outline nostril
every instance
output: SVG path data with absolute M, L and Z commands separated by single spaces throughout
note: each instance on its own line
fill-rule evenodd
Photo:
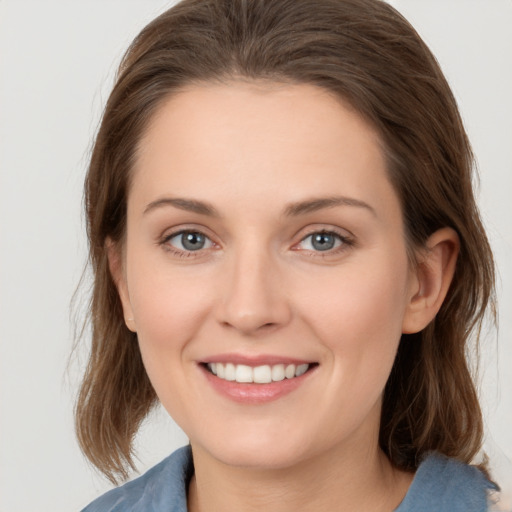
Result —
M 273 322 L 269 322 L 259 325 L 255 322 L 251 324 L 247 323 L 242 324 L 239 322 L 234 322 L 224 321 L 221 323 L 223 327 L 232 328 L 243 331 L 252 332 L 270 331 L 278 326 L 280 324 Z

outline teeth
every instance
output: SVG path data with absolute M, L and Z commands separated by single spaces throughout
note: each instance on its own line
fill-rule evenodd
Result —
M 285 370 L 285 377 L 288 379 L 292 378 L 295 376 L 296 366 L 292 364 L 291 364 L 287 366 Z
M 263 366 L 258 366 L 253 369 L 253 381 L 256 383 L 268 383 L 272 382 L 272 371 L 270 366 L 265 365 Z
M 289 379 L 303 375 L 309 368 L 309 364 L 296 365 L 292 364 L 286 365 L 282 364 L 272 365 L 261 365 L 254 368 L 246 365 L 236 365 L 232 363 L 208 363 L 207 366 L 211 373 L 222 379 L 230 381 L 235 381 L 241 383 L 267 383 L 281 381 L 285 379 Z
M 304 374 L 307 370 L 309 366 L 308 364 L 304 364 L 297 366 L 297 367 L 295 371 L 295 376 L 298 377 Z
M 240 383 L 248 383 L 253 382 L 253 371 L 251 367 L 244 365 L 236 365 L 236 376 L 235 380 Z M 229 362 L 226 366 L 230 366 Z
M 236 378 L 235 372 L 235 368 L 234 364 L 230 363 L 229 363 L 225 365 L 225 372 L 224 376 L 225 380 L 232 381 L 234 381 Z
M 271 372 L 271 380 L 274 381 L 280 381 L 285 379 L 285 369 L 283 364 L 279 364 L 272 367 Z

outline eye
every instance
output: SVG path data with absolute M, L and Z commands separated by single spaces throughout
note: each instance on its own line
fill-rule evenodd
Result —
M 303 238 L 298 245 L 302 250 L 316 251 L 323 252 L 338 248 L 344 244 L 349 244 L 348 240 L 344 237 L 334 232 L 322 231 L 312 233 Z
M 182 231 L 166 238 L 165 243 L 180 251 L 189 252 L 193 252 L 213 247 L 213 242 L 208 237 L 202 233 L 197 231 Z

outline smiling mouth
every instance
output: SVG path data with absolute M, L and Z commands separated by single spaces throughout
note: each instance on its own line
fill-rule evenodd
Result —
M 230 363 L 218 363 L 205 363 L 204 367 L 212 374 L 223 380 L 241 383 L 245 383 L 268 384 L 274 382 L 279 382 L 288 379 L 293 379 L 303 375 L 319 364 L 315 363 L 291 364 L 262 365 L 253 367 L 247 365 Z

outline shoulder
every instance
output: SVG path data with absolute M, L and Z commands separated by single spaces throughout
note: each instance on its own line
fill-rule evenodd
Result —
M 401 505 L 397 508 L 395 512 L 430 512 L 434 510 L 438 512 L 486 512 L 488 508 L 488 493 L 496 487 L 487 480 L 485 476 L 478 468 L 444 456 L 436 453 L 431 453 L 423 461 L 419 467 L 409 490 Z
M 165 510 L 171 512 L 186 512 L 187 508 L 186 501 L 187 485 L 193 471 L 191 451 L 189 445 L 179 449 L 141 476 L 125 484 L 106 493 L 87 506 L 82 512 L 157 512 Z

